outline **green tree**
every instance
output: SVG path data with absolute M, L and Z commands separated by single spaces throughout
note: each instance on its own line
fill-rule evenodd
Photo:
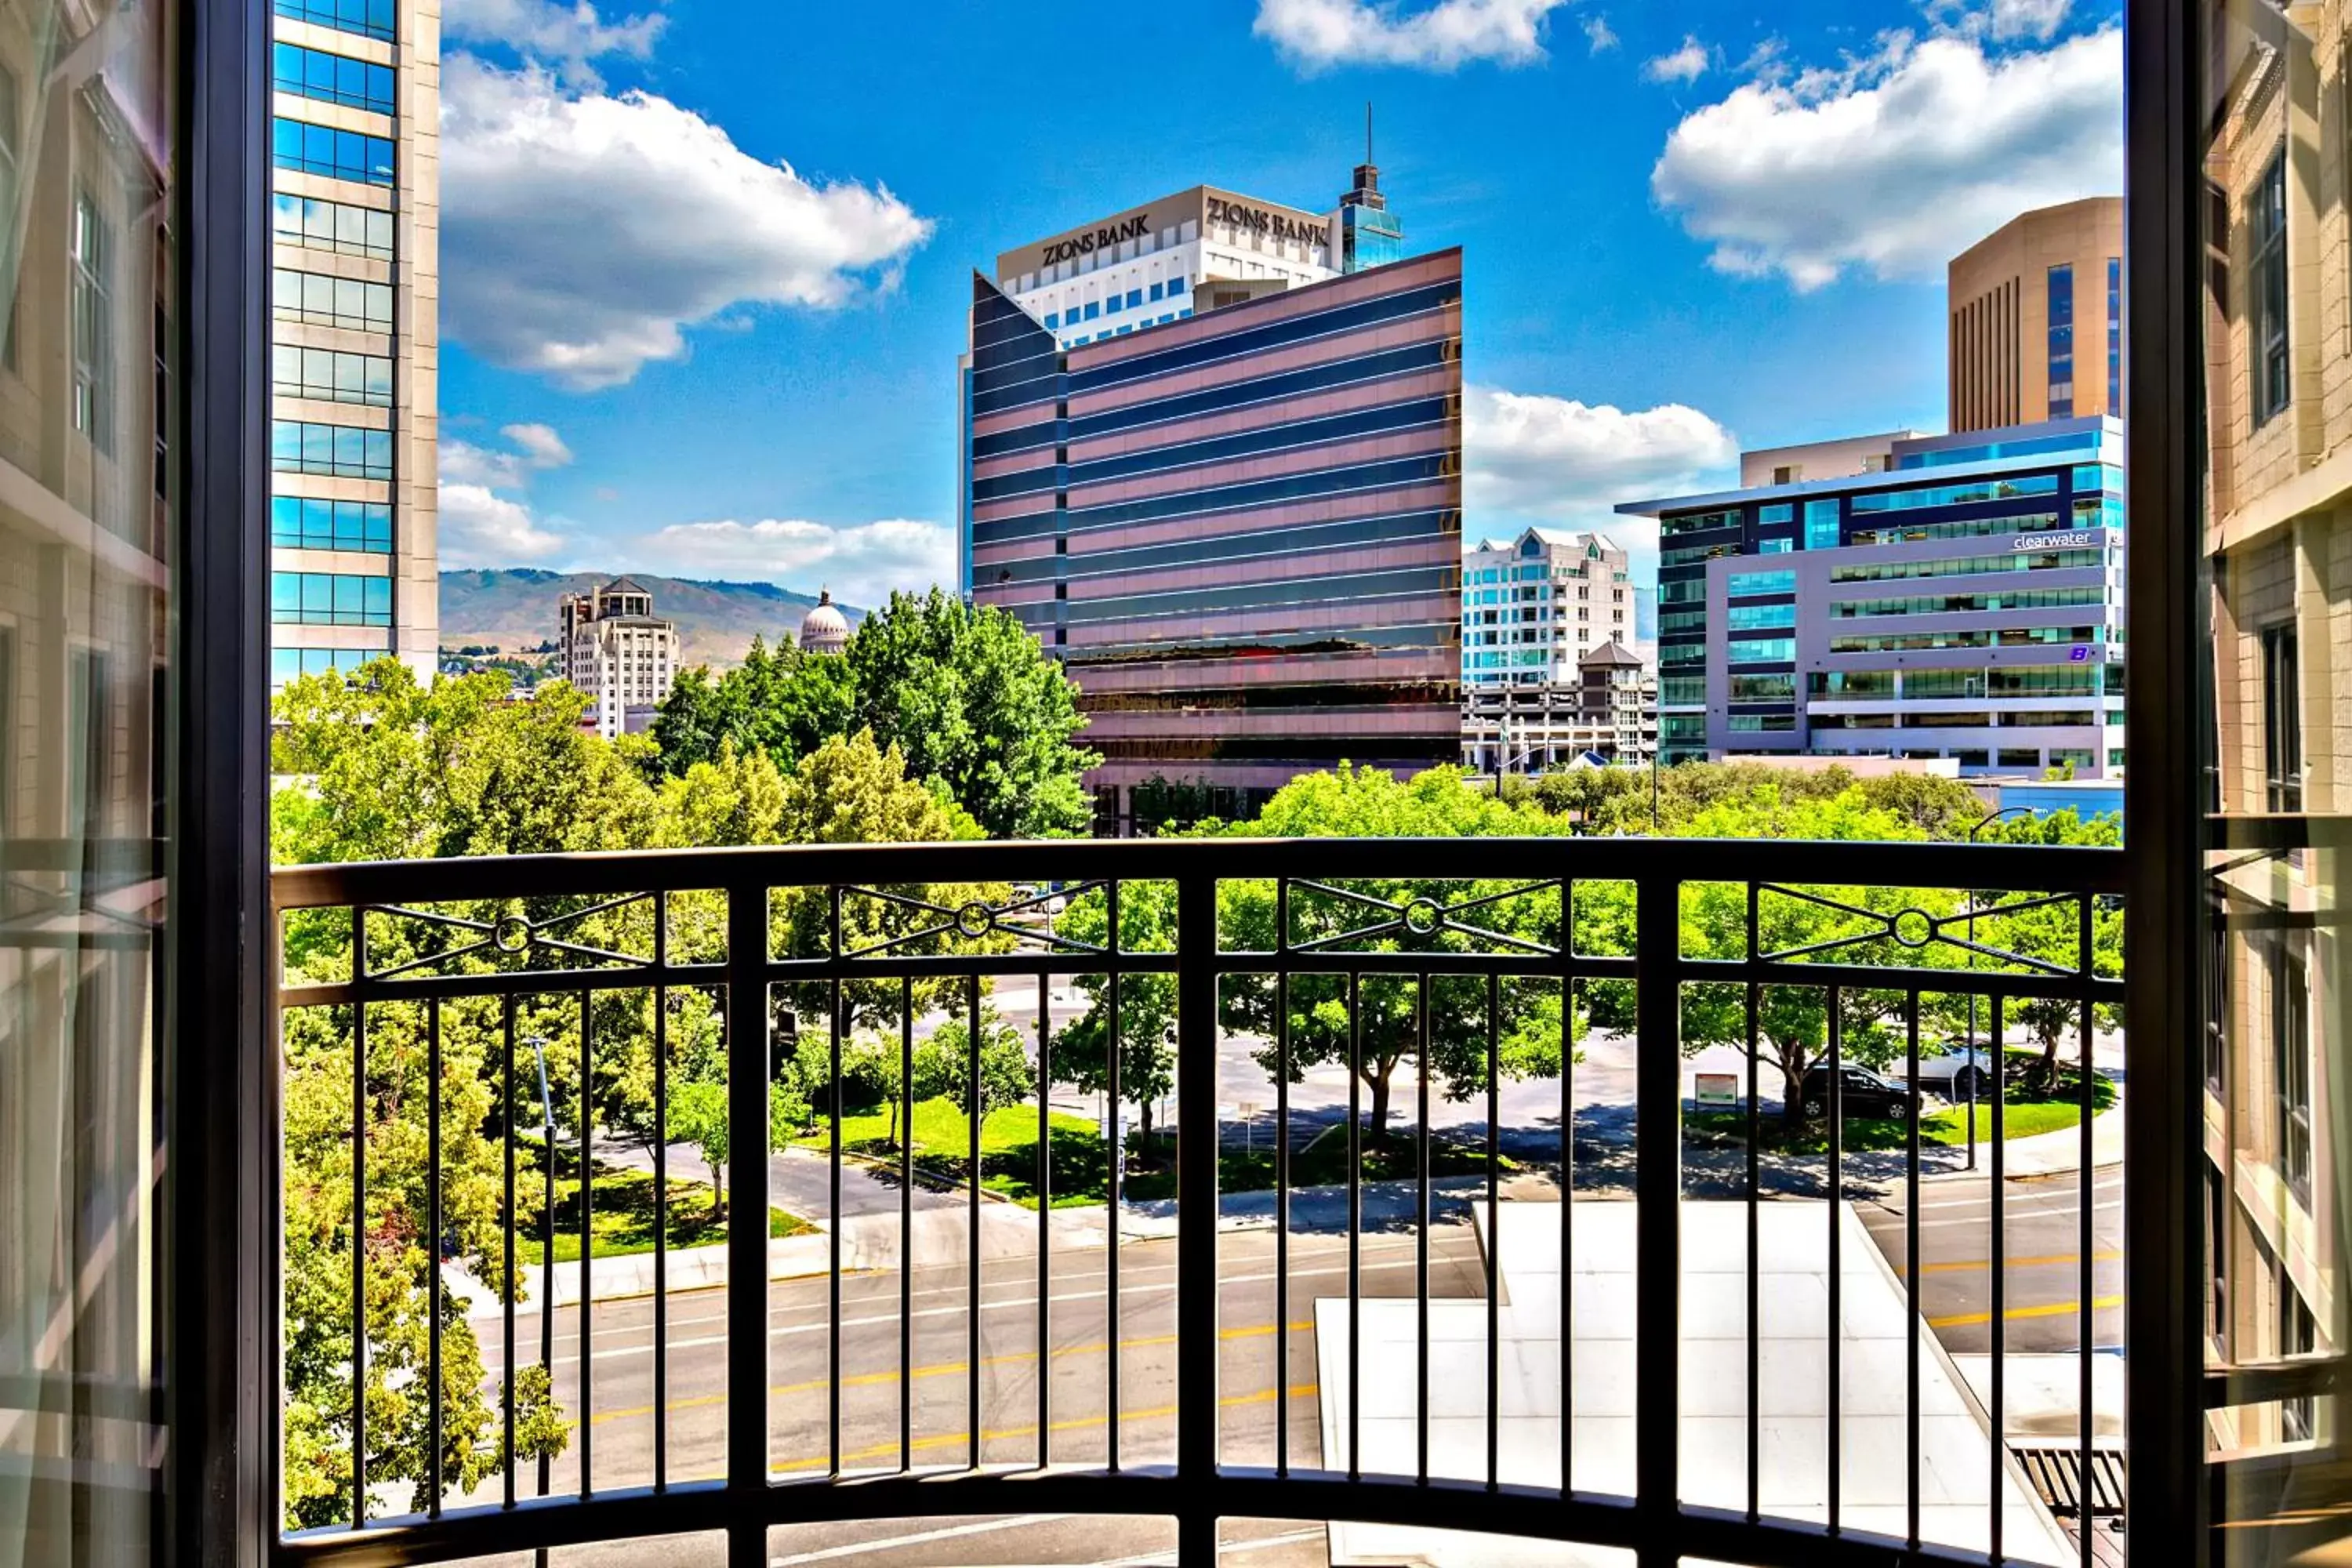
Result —
M 1238 837 L 1413 837 L 1563 834 L 1567 826 L 1532 805 L 1517 805 L 1465 786 L 1459 768 L 1437 767 L 1402 783 L 1382 770 L 1342 765 L 1336 772 L 1303 775 L 1274 795 L 1255 821 L 1225 830 Z M 1449 925 L 1423 935 L 1405 930 L 1365 941 L 1369 951 L 1444 953 L 1549 947 L 1558 942 L 1561 899 L 1557 886 L 1517 894 L 1517 880 L 1408 880 L 1381 879 L 1347 884 L 1360 898 L 1337 899 L 1294 891 L 1289 907 L 1293 942 L 1328 938 L 1388 918 L 1369 898 L 1395 908 L 1476 905 Z M 1337 980 L 1300 975 L 1288 986 L 1288 1072 L 1296 1082 L 1312 1064 L 1354 1061 L 1370 1094 L 1369 1130 L 1373 1138 L 1386 1138 L 1395 1068 L 1418 1050 L 1417 988 L 1402 979 L 1370 979 L 1358 989 L 1358 1037 L 1351 1036 L 1346 993 Z M 1547 1002 L 1542 985 L 1522 982 L 1498 985 L 1496 1072 L 1505 1077 L 1556 1076 L 1583 1024 L 1572 1005 L 1564 1032 L 1557 992 Z M 1433 982 L 1429 999 L 1432 1082 L 1446 1099 L 1459 1100 L 1483 1089 L 1487 1070 L 1485 990 Z M 1231 882 L 1221 894 L 1220 923 L 1227 942 L 1247 952 L 1274 948 L 1276 899 L 1271 883 Z M 1274 985 L 1244 982 L 1227 986 L 1219 1005 L 1224 1027 L 1264 1039 L 1256 1058 L 1270 1074 L 1282 1071 Z M 1497 934 L 1490 937 L 1454 928 L 1467 923 Z
M 917 1098 L 945 1096 L 965 1117 L 983 1120 L 992 1111 L 1028 1100 L 1037 1090 L 1035 1077 L 1017 1031 L 984 1006 L 980 1020 L 976 1079 L 980 1106 L 973 1107 L 974 1060 L 971 1031 L 965 1018 L 952 1017 L 941 1024 L 917 1047 Z
M 1154 1104 L 1173 1089 L 1175 1063 L 1175 975 L 1140 973 L 1123 975 L 1118 989 L 1119 1038 L 1118 1085 L 1122 1100 L 1140 1106 L 1143 1147 L 1150 1149 Z M 1049 1078 L 1090 1094 L 1110 1091 L 1108 982 L 1104 974 L 1079 975 L 1076 984 L 1089 998 L 1089 1006 L 1054 1033 L 1049 1043 Z M 1175 923 L 1175 884 L 1163 881 L 1131 881 L 1119 884 L 1120 951 L 1132 952 L 1171 941 Z M 1062 936 L 1094 946 L 1108 946 L 1108 900 L 1098 891 L 1075 900 L 1056 924 Z
M 1756 953 L 1790 952 L 1838 944 L 1818 956 L 1847 967 L 1910 968 L 1948 965 L 1962 954 L 1943 942 L 1911 949 L 1886 933 L 1889 921 L 1913 910 L 1933 921 L 1956 912 L 1958 900 L 1948 892 L 1897 888 L 1810 885 L 1759 894 L 1753 950 Z M 1852 785 L 1835 796 L 1789 799 L 1769 784 L 1717 803 L 1684 820 L 1679 830 L 1687 837 L 1897 841 L 1926 837 L 1909 817 L 1868 804 Z M 1763 986 L 1759 998 L 1757 1030 L 1759 1055 L 1780 1073 L 1784 1122 L 1792 1131 L 1801 1123 L 1803 1076 L 1826 1059 L 1831 997 L 1827 984 Z M 1749 956 L 1748 889 L 1745 883 L 1703 882 L 1684 885 L 1680 940 L 1685 953 L 1701 958 L 1738 959 Z M 1888 1026 L 1905 1002 L 1900 991 L 1847 986 L 1840 991 L 1840 1060 L 1867 1067 L 1886 1066 L 1900 1047 L 1901 1035 Z M 1682 1047 L 1688 1056 L 1713 1046 L 1748 1047 L 1745 986 L 1702 984 L 1685 992 L 1681 1022 Z M 1899 927 L 1905 935 L 1922 935 L 1919 920 L 1909 917 Z
M 2123 910 L 2119 900 L 2094 899 L 2091 904 L 2090 952 L 2084 955 L 2079 907 L 2071 898 L 2045 904 L 2028 893 L 1988 898 L 1978 905 L 1974 939 L 1984 946 L 2070 973 L 2085 966 L 2099 978 L 2119 978 L 2123 972 Z M 2010 998 L 2004 1005 L 2005 1023 L 2041 1047 L 2042 1058 L 2034 1071 L 2041 1088 L 2056 1089 L 2060 1047 L 2071 1037 L 2080 1043 L 2083 1019 L 2078 1003 L 2053 998 Z M 2107 814 L 2084 820 L 2074 809 L 2004 821 L 1983 835 L 2011 844 L 2119 848 L 2122 843 L 2120 818 Z M 2101 1003 L 2092 1009 L 2094 1028 L 2115 1029 L 2122 1023 L 2116 1008 Z M 1974 962 L 1988 967 L 2003 966 L 2000 959 L 1979 954 Z
M 761 751 L 785 773 L 796 772 L 829 739 L 870 730 L 880 747 L 901 752 L 910 778 L 938 784 L 992 837 L 1050 837 L 1086 831 L 1092 815 L 1080 775 L 1097 758 L 1071 742 L 1085 721 L 1076 709 L 1076 687 L 1016 618 L 994 607 L 973 607 L 936 589 L 921 597 L 899 594 L 860 623 L 840 657 L 755 647 L 742 666 L 716 677 L 701 668 L 681 677 L 656 721 L 652 734 L 663 771 L 681 775 L 698 763 L 715 762 L 730 740 L 739 752 Z
M 939 780 L 992 837 L 1035 837 L 1083 833 L 1092 818 L 1080 774 L 1098 758 L 1071 743 L 1085 721 L 1076 707 L 1076 687 L 1015 617 L 995 606 L 971 606 L 936 588 L 920 598 L 898 593 L 858 625 L 843 657 L 854 681 L 856 723 L 871 727 L 880 742 L 903 748 L 913 777 Z

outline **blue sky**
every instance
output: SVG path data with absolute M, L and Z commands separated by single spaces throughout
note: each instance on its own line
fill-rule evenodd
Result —
M 1507 532 L 1525 521 L 1617 528 L 1611 502 L 1722 481 L 1738 448 L 1902 426 L 1943 426 L 1943 261 L 2020 209 L 2120 188 L 2121 56 L 2113 0 L 1779 0 L 1772 5 L 1579 0 L 1264 0 L 1105 6 L 932 2 L 911 9 L 749 0 L 447 0 L 444 72 L 442 450 L 444 564 L 628 569 L 773 581 L 865 603 L 950 570 L 956 381 L 971 271 L 1008 247 L 1202 181 L 1322 211 L 1346 184 L 1373 102 L 1381 178 L 1414 248 L 1465 247 L 1468 533 Z

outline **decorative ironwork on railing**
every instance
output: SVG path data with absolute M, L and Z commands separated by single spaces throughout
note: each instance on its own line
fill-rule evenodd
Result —
M 1756 1563 L 2090 1559 L 2091 1541 L 2063 1536 L 2005 1442 L 2013 1332 L 2071 1360 L 2081 1474 L 2093 1470 L 2095 1352 L 2119 1343 L 2119 1299 L 2093 1125 L 2108 1087 L 2095 1065 L 2121 999 L 2116 851 L 1916 844 L 1494 839 L 1156 841 L 809 847 L 295 868 L 277 873 L 283 1071 L 281 1563 L 418 1562 L 685 1531 L 724 1531 L 730 1563 L 765 1563 L 773 1526 L 1013 1512 L 1172 1521 L 1175 1555 L 1213 1562 L 1221 1521 L 1310 1518 L 1365 1531 L 1475 1530 Z M 2024 1091 L 2072 1145 L 2042 1184 L 2011 1191 L 2005 1121 Z M 1737 1093 L 1690 1099 L 1692 1056 L 1707 1051 Z M 1938 1316 L 1948 1280 L 1979 1292 Z

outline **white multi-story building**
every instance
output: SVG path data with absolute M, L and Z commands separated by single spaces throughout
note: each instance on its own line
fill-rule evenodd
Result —
M 427 679 L 437 667 L 437 420 L 439 0 L 276 0 L 272 22 L 272 683 L 395 654 Z
M 1000 254 L 996 265 L 995 285 L 1067 348 L 1191 316 L 1195 310 L 1322 280 L 1391 260 L 1401 251 L 1402 231 L 1378 189 L 1377 169 L 1368 163 L 1356 168 L 1354 186 L 1330 213 L 1316 214 L 1202 184 Z
M 1632 584 L 1627 552 L 1605 534 L 1564 532 L 1529 527 L 1514 541 L 1488 541 L 1465 552 L 1463 582 L 1463 679 L 1465 690 L 1501 687 L 1577 686 L 1580 662 L 1588 653 L 1608 641 L 1635 647 L 1647 618 L 1641 608 L 1649 591 Z
M 671 689 L 678 668 L 679 640 L 675 623 L 654 616 L 651 592 L 624 576 L 587 594 L 564 595 L 560 602 L 560 659 L 562 677 L 592 700 L 587 720 L 606 738 L 643 731 Z

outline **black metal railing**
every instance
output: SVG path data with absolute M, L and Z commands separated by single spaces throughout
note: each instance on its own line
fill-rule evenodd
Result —
M 2119 968 L 2100 957 L 2126 871 L 2116 851 L 1948 845 L 1569 839 L 1133 841 L 731 849 L 306 867 L 277 872 L 287 1105 L 280 1293 L 287 1333 L 282 1563 L 418 1563 L 660 1534 L 725 1531 L 730 1564 L 765 1562 L 771 1527 L 877 1519 L 1045 1512 L 1172 1520 L 1178 1556 L 1213 1562 L 1220 1521 L 1300 1519 L 1496 1532 L 1757 1563 L 1982 1561 L 2038 1554 L 2014 1533 L 2029 1488 L 2005 1442 L 2012 1267 L 2063 1280 L 2031 1321 L 2072 1324 L 2081 1470 L 2093 1470 L 2094 1360 L 2119 1342 L 2117 1297 L 2099 1293 L 2094 1039 L 2123 996 Z M 1989 1176 L 1968 1217 L 1987 1301 L 1951 1321 L 1984 1340 L 1987 1373 L 1969 1394 L 1923 1310 L 1922 1177 L 1939 1182 L 1920 1061 L 1963 1013 L 1989 1041 Z M 1825 1260 L 1820 1497 L 1780 1490 L 1763 1411 L 1772 1248 L 1819 1199 Z M 2002 1118 L 2021 1007 L 2074 1054 L 2079 1160 L 2032 1212 L 2072 1229 L 2069 1257 L 2011 1259 Z M 1593 1250 L 1630 1202 L 1632 1420 L 1583 1441 L 1575 1351 L 1614 1260 Z M 1503 1230 L 1549 1186 L 1557 1214 L 1555 1321 L 1513 1329 L 1557 1338 L 1549 1387 L 1504 1370 L 1508 1264 Z M 1694 1481 L 1683 1326 L 1702 1307 L 1744 1325 L 1742 1438 Z M 825 1210 L 801 1281 L 772 1279 L 771 1138 L 791 1076 L 812 1094 L 792 1173 L 820 1163 Z M 672 1243 L 680 1127 L 725 1146 L 725 1284 L 683 1296 L 714 1269 Z M 1863 1419 L 1842 1339 L 1856 1289 L 1900 1300 L 1902 1416 Z M 1941 1390 L 1978 1411 L 1982 1520 L 1962 1530 L 1923 1458 L 1923 1401 Z M 1433 1418 L 1433 1404 L 1465 1397 L 1432 1342 L 1442 1277 L 1478 1298 L 1477 1442 Z M 598 1191 L 651 1185 L 651 1259 L 633 1294 L 598 1279 Z M 1900 1066 L 1891 1146 L 1850 1150 L 1847 1065 Z M 1578 1050 L 1608 1037 L 1630 1054 L 1630 1131 L 1580 1109 Z M 1745 1055 L 1738 1105 L 1685 1123 L 1685 1037 Z M 1685 1221 L 1733 1216 L 1738 1295 L 1686 1284 Z M 1366 1317 L 1394 1312 L 1372 1270 L 1409 1274 L 1413 1365 L 1365 1366 Z M 1767 1129 L 1776 1041 L 1819 1073 L 1825 1114 Z M 916 1152 L 919 1085 L 966 1109 L 961 1144 Z M 1220 1300 L 1266 1285 L 1271 1264 L 1273 1384 L 1254 1387 L 1260 1331 Z M 1220 1060 L 1255 1059 L 1274 1103 L 1221 1115 Z M 1114 1110 L 1083 1134 L 1056 1117 L 1049 1082 L 1090 1082 Z M 1369 1453 L 1366 1376 L 1388 1410 L 1408 1383 L 1410 1441 Z M 1117 1108 L 1170 1091 L 1173 1129 L 1130 1140 Z M 1900 1442 L 1895 1495 L 1859 1496 L 1847 1479 Z M 598 1449 L 625 1400 L 652 1432 L 643 1454 Z M 961 1313 L 960 1363 L 921 1363 L 931 1319 Z M 1408 1066 L 1409 1132 L 1363 1112 Z M 1008 1046 L 995 1000 L 1034 986 L 1037 1019 Z M 452 1387 L 452 1347 L 489 1341 L 498 1364 Z M 1308 1278 L 1339 1279 L 1328 1318 L 1298 1319 Z M 555 1234 L 554 1176 L 568 1163 L 573 1209 Z M 853 1108 L 848 1075 L 871 1071 L 882 1099 Z M 845 1215 L 845 1181 L 893 1201 Z M 1171 1332 L 1124 1337 L 1135 1312 L 1160 1312 Z M 845 1137 L 861 1113 L 893 1121 L 881 1140 Z M 419 1331 L 396 1309 L 416 1289 L 432 1306 Z M 988 1312 L 1030 1317 L 1016 1346 Z

